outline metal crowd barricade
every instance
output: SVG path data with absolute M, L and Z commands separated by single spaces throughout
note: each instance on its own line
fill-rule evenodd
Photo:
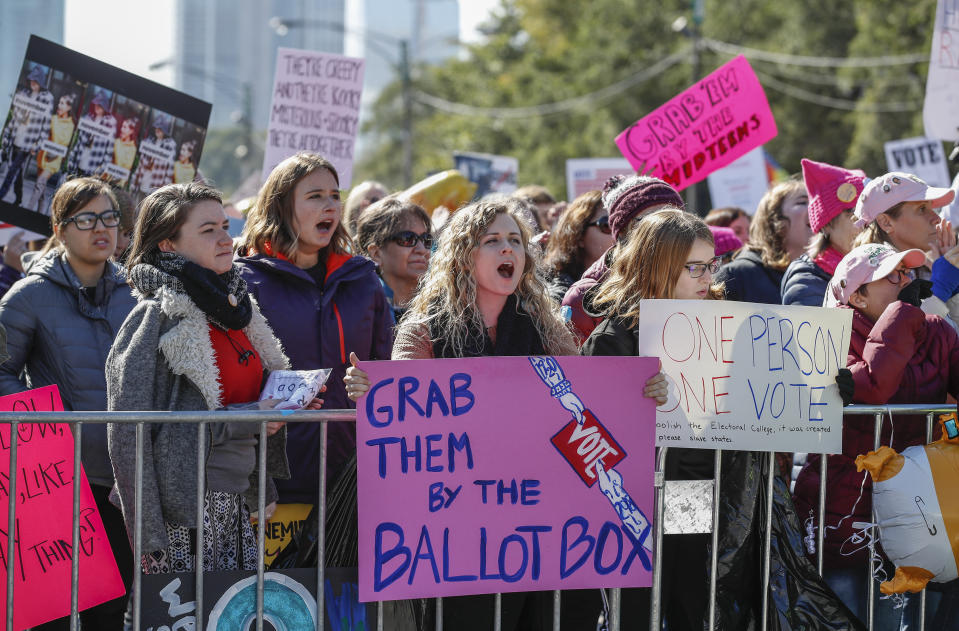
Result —
M 660 629 L 662 608 L 661 593 L 661 550 L 663 534 L 665 499 L 665 482 L 663 478 L 667 448 L 658 448 L 657 455 L 655 500 L 653 581 L 649 629 Z M 932 442 L 935 415 L 956 412 L 956 406 L 944 404 L 891 404 L 887 405 L 851 405 L 844 408 L 844 416 L 872 415 L 874 419 L 874 449 L 879 449 L 884 416 L 926 414 L 926 442 Z M 762 609 L 760 630 L 768 629 L 771 534 L 773 491 L 776 467 L 774 451 L 768 454 L 768 471 L 766 481 L 765 530 L 762 565 Z M 708 629 L 714 629 L 716 620 L 716 576 L 718 561 L 718 527 L 720 499 L 722 450 L 715 451 L 713 499 L 708 621 Z M 828 455 L 821 453 L 816 561 L 818 573 L 823 575 L 823 551 Z M 875 537 L 870 537 L 868 549 L 870 560 L 866 569 L 868 590 L 866 627 L 871 631 L 875 628 L 875 584 L 871 565 L 875 547 Z M 926 595 L 924 590 L 920 595 L 919 608 L 919 630 L 924 631 Z
M 316 631 L 325 629 L 325 548 L 327 427 L 329 422 L 356 422 L 356 410 L 312 410 L 285 414 L 275 411 L 117 412 L 0 412 L 0 423 L 10 424 L 10 465 L 8 491 L 8 524 L 15 524 L 18 429 L 20 424 L 65 423 L 72 425 L 75 443 L 73 477 L 71 595 L 70 630 L 75 631 L 79 628 L 78 590 L 79 578 L 79 541 L 80 476 L 82 427 L 87 423 L 131 423 L 136 425 L 135 510 L 133 546 L 134 569 L 131 593 L 134 631 L 141 630 L 142 575 L 140 565 L 141 556 L 143 451 L 146 423 L 196 423 L 198 455 L 206 451 L 206 424 L 210 422 L 258 422 L 260 426 L 260 445 L 265 447 L 268 421 L 321 423 L 321 448 L 319 464 L 317 563 Z M 256 631 L 264 631 L 264 566 L 265 544 L 265 503 L 266 450 L 262 447 L 258 452 L 259 486 L 257 532 Z M 199 457 L 197 472 L 197 525 L 195 572 L 195 616 L 198 628 L 202 627 L 204 578 L 203 565 L 203 520 L 205 485 L 204 458 Z M 15 572 L 9 571 L 7 577 L 6 628 L 13 629 Z M 610 631 L 619 631 L 619 589 L 613 590 L 610 609 Z M 7 528 L 8 567 L 13 567 L 16 552 L 14 528 Z M 553 592 L 553 630 L 560 631 L 560 591 Z M 436 631 L 443 630 L 443 598 L 435 598 Z M 501 595 L 495 594 L 494 631 L 501 628 Z M 381 601 L 377 607 L 377 631 L 384 631 L 383 606 Z
M 284 414 L 274 411 L 118 412 L 0 412 L 0 423 L 10 424 L 10 465 L 8 489 L 8 524 L 15 524 L 18 428 L 21 423 L 68 423 L 72 425 L 75 442 L 74 450 L 72 532 L 73 551 L 79 550 L 79 535 L 80 477 L 82 428 L 85 423 L 136 423 L 136 470 L 135 527 L 133 551 L 135 568 L 131 592 L 134 631 L 140 630 L 141 588 L 141 514 L 144 434 L 146 423 L 189 423 L 197 425 L 199 455 L 206 450 L 206 422 L 260 422 L 260 445 L 266 445 L 267 423 L 273 421 L 321 423 L 321 446 L 319 470 L 317 563 L 317 631 L 325 628 L 324 582 L 326 498 L 327 422 L 356 422 L 355 410 L 318 410 Z M 653 584 L 650 602 L 650 629 L 661 629 L 661 593 L 663 529 L 665 500 L 665 463 L 667 447 L 657 451 L 655 478 L 655 513 L 653 537 Z M 874 447 L 878 449 L 884 415 L 927 414 L 927 442 L 931 441 L 935 414 L 955 412 L 955 406 L 918 404 L 877 406 L 853 405 L 844 409 L 844 415 L 874 415 Z M 710 629 L 715 625 L 716 584 L 719 502 L 722 450 L 716 450 L 712 504 L 712 545 L 708 618 Z M 195 620 L 203 621 L 203 502 L 205 478 L 202 456 L 198 459 L 197 534 Z M 264 610 L 263 603 L 265 536 L 265 520 L 259 518 L 257 526 L 256 630 L 263 631 Z M 767 527 L 764 540 L 762 585 L 763 589 L 761 629 L 765 631 L 768 625 L 771 529 Z M 822 574 L 827 455 L 823 455 L 820 467 L 819 529 L 817 535 L 817 568 Z M 79 554 L 72 553 L 70 631 L 79 629 L 78 593 Z M 261 448 L 258 454 L 259 472 L 258 517 L 265 514 L 266 449 Z M 620 631 L 621 591 L 611 589 L 608 626 L 610 631 Z M 771 523 L 776 454 L 770 452 L 765 513 L 767 525 Z M 13 629 L 14 593 L 14 572 L 7 572 L 6 626 Z M 874 582 L 870 568 L 867 623 L 870 631 L 874 628 Z M 13 567 L 16 551 L 15 528 L 10 527 L 7 534 L 8 567 Z M 561 591 L 553 592 L 553 630 L 560 631 Z M 501 597 L 496 593 L 494 601 L 494 631 L 501 629 Z M 443 599 L 435 598 L 436 631 L 443 630 Z M 925 595 L 920 596 L 920 630 L 925 628 Z M 383 606 L 381 601 L 377 609 L 378 631 L 383 631 Z M 869 547 L 871 557 L 875 544 L 871 540 Z

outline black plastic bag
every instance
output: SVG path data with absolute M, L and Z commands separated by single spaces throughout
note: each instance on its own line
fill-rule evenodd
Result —
M 766 487 L 769 459 L 767 453 L 724 451 L 723 455 L 716 607 L 717 629 L 753 630 L 759 628 L 762 608 L 762 568 L 765 525 Z M 773 491 L 768 630 L 774 631 L 837 630 L 866 630 L 864 626 L 828 587 L 804 552 L 802 528 L 785 481 L 776 475 Z

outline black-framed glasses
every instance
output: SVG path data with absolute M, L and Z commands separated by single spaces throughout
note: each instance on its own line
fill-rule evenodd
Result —
M 904 278 L 908 278 L 910 281 L 914 279 L 914 275 L 911 271 L 907 270 L 897 269 L 892 272 L 885 277 L 887 281 L 894 285 L 898 285 Z
M 593 226 L 597 227 L 603 234 L 611 234 L 611 228 L 609 224 L 609 218 L 607 214 L 593 221 L 587 223 L 586 228 Z
M 111 209 L 100 213 L 88 212 L 79 213 L 61 222 L 64 226 L 72 222 L 76 225 L 77 229 L 82 231 L 91 230 L 95 228 L 97 221 L 101 221 L 106 228 L 113 228 L 119 226 L 121 214 L 119 210 Z
M 686 270 L 691 278 L 698 278 L 702 276 L 707 269 L 713 274 L 717 273 L 721 266 L 721 262 L 720 257 L 715 257 L 706 263 L 687 263 L 683 266 Z
M 388 239 L 402 247 L 407 247 L 412 248 L 416 246 L 417 241 L 421 241 L 426 249 L 431 249 L 433 242 L 433 237 L 428 231 L 421 234 L 416 234 L 415 232 L 407 230 L 391 235 Z

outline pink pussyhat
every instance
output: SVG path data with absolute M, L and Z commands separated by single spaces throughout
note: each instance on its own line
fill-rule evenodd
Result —
M 801 161 L 803 176 L 809 199 L 808 204 L 808 213 L 811 231 L 817 233 L 844 210 L 855 208 L 857 200 L 865 185 L 866 175 L 862 170 L 849 170 L 829 164 L 805 159 Z
M 835 307 L 842 304 L 847 304 L 852 294 L 867 283 L 884 278 L 897 269 L 902 262 L 910 270 L 921 266 L 925 263 L 925 255 L 921 250 L 915 249 L 899 251 L 887 244 L 866 244 L 855 248 L 845 255 L 838 265 L 834 275 L 828 284 L 823 307 Z
M 915 175 L 902 172 L 891 172 L 868 182 L 861 194 L 854 213 L 856 226 L 862 228 L 874 221 L 878 215 L 903 202 L 927 201 L 932 209 L 944 206 L 952 202 L 956 194 L 952 189 L 931 187 Z
M 714 256 L 721 256 L 729 252 L 742 248 L 743 244 L 733 229 L 727 227 L 709 226 L 709 229 L 712 234 L 714 242 Z

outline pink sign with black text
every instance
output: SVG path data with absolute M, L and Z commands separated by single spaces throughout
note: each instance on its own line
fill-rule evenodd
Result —
M 357 405 L 357 436 L 359 519 L 359 588 L 361 601 L 541 590 L 611 587 L 649 587 L 651 583 L 655 403 L 642 396 L 643 384 L 658 370 L 656 358 L 622 357 L 493 357 L 468 359 L 367 362 L 360 366 L 369 373 L 372 389 Z
M 620 150 L 636 171 L 659 177 L 679 190 L 704 179 L 711 173 L 729 164 L 777 135 L 777 127 L 761 84 L 744 56 L 738 56 L 705 77 L 619 134 L 615 141 Z

